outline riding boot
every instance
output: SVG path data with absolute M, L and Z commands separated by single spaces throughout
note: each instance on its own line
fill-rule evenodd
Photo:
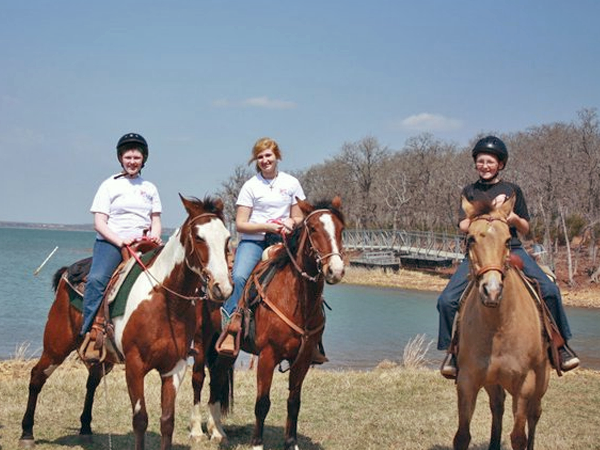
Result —
M 83 342 L 78 350 L 79 356 L 86 365 L 91 365 L 103 362 L 106 357 L 107 352 L 106 351 L 104 335 L 103 318 L 97 317 L 90 331 L 86 333 Z
M 312 359 L 311 364 L 314 365 L 320 365 L 324 363 L 329 361 L 330 360 L 326 357 L 322 340 L 320 340 L 314 348 L 312 354 Z
M 450 352 L 448 352 L 441 365 L 440 371 L 443 376 L 448 379 L 456 379 L 458 370 L 456 362 L 456 358 L 454 354 Z
M 242 328 L 242 315 L 240 311 L 236 310 L 233 314 L 224 321 L 223 322 L 224 315 L 222 319 L 222 324 L 225 325 L 215 346 L 217 352 L 221 355 L 232 357 L 236 357 L 240 349 L 240 340 Z

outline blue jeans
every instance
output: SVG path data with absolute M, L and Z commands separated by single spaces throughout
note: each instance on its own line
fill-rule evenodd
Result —
M 107 241 L 97 239 L 94 245 L 92 263 L 86 284 L 83 301 L 83 316 L 84 320 L 80 335 L 84 335 L 90 328 L 94 320 L 103 298 L 105 290 L 113 273 L 122 260 L 121 250 L 113 244 Z
M 234 260 L 234 264 L 232 272 L 234 287 L 233 293 L 223 306 L 224 310 L 230 315 L 234 312 L 243 293 L 247 281 L 251 273 L 261 258 L 263 252 L 266 247 L 265 241 L 242 240 L 238 245 Z
M 452 329 L 454 318 L 459 306 L 459 301 L 461 296 L 468 284 L 469 264 L 467 257 L 461 263 L 447 285 L 438 298 L 437 308 L 439 312 L 438 350 L 446 350 L 450 347 Z M 522 247 L 515 247 L 510 250 L 523 261 L 523 271 L 526 276 L 536 280 L 539 284 L 542 297 L 549 309 L 563 338 L 568 341 L 572 336 L 562 301 L 561 295 L 557 285 L 551 281 L 534 260 Z

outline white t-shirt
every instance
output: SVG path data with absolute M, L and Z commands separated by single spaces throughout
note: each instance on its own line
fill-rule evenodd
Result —
M 151 227 L 151 214 L 163 212 L 158 191 L 154 184 L 144 180 L 139 176 L 132 179 L 123 176 L 115 179 L 113 175 L 101 184 L 95 196 L 90 211 L 94 213 L 102 213 L 108 215 L 108 227 L 122 239 L 142 237 L 144 231 Z M 101 235 L 97 234 L 98 239 L 104 239 Z
M 272 180 L 265 179 L 260 172 L 245 182 L 239 194 L 236 204 L 238 206 L 244 206 L 252 208 L 251 214 L 249 220 L 250 223 L 265 223 L 270 220 L 283 220 L 290 217 L 290 212 L 291 206 L 297 204 L 296 197 L 304 201 L 305 195 L 299 181 L 294 177 L 284 172 L 279 171 L 277 177 Z M 240 239 L 254 240 L 263 241 L 265 233 L 260 233 L 252 234 L 240 233 Z

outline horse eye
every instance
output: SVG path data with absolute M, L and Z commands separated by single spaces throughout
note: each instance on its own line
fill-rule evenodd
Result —
M 197 235 L 196 234 L 195 239 L 198 242 L 205 242 L 205 239 Z

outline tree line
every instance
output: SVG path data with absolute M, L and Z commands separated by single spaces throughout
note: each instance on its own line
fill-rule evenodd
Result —
M 401 149 L 392 149 L 381 144 L 375 136 L 367 136 L 355 142 L 345 142 L 337 154 L 330 159 L 293 173 L 300 181 L 309 200 L 329 199 L 339 194 L 344 201 L 344 211 L 348 228 L 367 229 L 399 229 L 456 233 L 458 208 L 462 187 L 476 179 L 471 153 L 474 142 L 488 134 L 498 135 L 506 144 L 510 155 L 506 169 L 501 174 L 504 180 L 516 182 L 523 190 L 532 219 L 530 232 L 526 239 L 543 244 L 551 257 L 556 256 L 559 248 L 566 248 L 569 280 L 572 284 L 581 254 L 585 253 L 595 270 L 589 274 L 593 282 L 599 280 L 600 270 L 596 244 L 600 235 L 600 128 L 597 110 L 593 108 L 579 110 L 576 119 L 569 123 L 559 122 L 532 127 L 522 131 L 504 134 L 491 131 L 474 136 L 466 147 L 444 141 L 426 133 L 409 138 Z M 248 166 L 239 165 L 229 179 L 223 182 L 219 194 L 227 205 L 227 215 L 233 220 L 235 216 L 235 202 L 241 185 L 254 173 Z

